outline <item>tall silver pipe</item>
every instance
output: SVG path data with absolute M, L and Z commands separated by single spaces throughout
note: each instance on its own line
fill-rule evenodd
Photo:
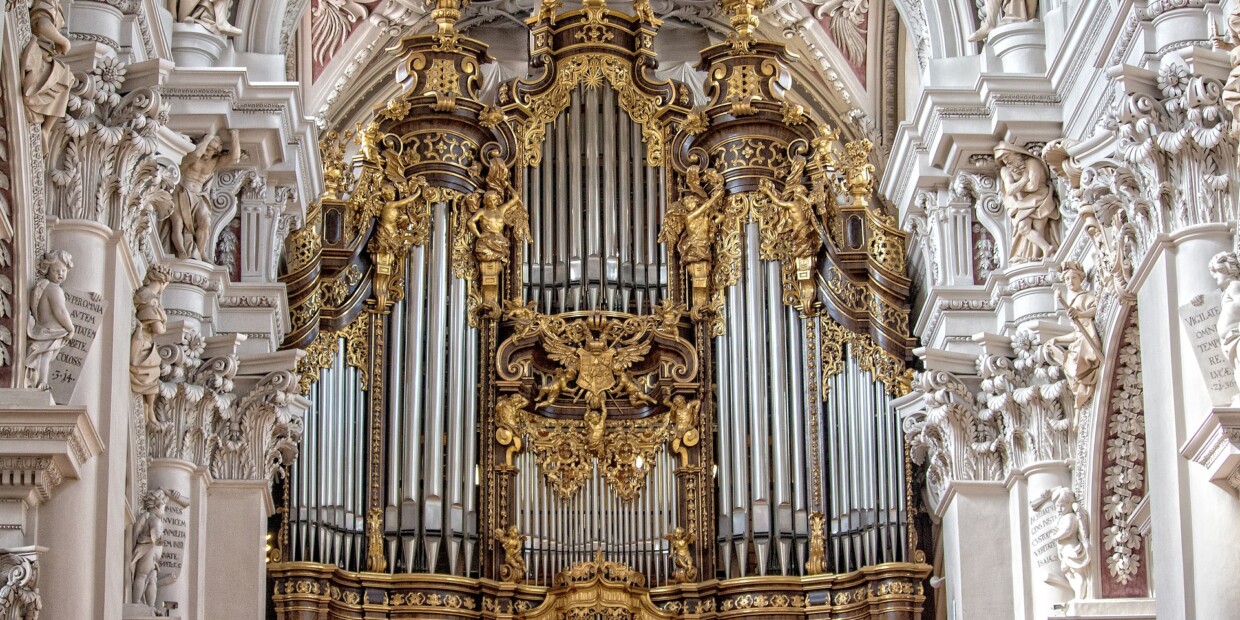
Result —
M 443 302 L 448 298 L 451 276 L 448 270 L 447 235 L 433 235 L 430 242 L 432 258 L 431 300 L 437 300 L 430 305 L 429 318 L 427 377 L 432 383 L 428 383 L 425 460 L 423 470 L 423 542 L 428 569 L 434 572 L 443 530 L 444 464 L 444 414 L 447 394 L 442 383 L 448 371 L 447 350 L 448 310 Z M 433 230 L 446 230 L 445 205 L 436 205 L 433 211 Z
M 568 178 L 569 158 L 565 156 L 568 152 L 567 122 L 555 122 L 556 155 L 554 162 L 557 173 L 555 212 L 557 234 L 555 238 L 557 279 L 558 301 L 554 311 L 559 312 L 567 311 L 568 305 L 567 295 L 570 286 L 572 267 L 569 246 L 571 234 L 570 214 L 572 207 L 569 196 L 569 184 L 562 181 Z M 570 109 L 560 116 L 561 119 L 571 118 L 572 105 Z
M 426 299 L 438 304 L 428 293 L 428 270 L 427 249 L 421 245 L 410 249 L 410 262 L 408 267 L 409 289 L 406 299 L 407 326 L 405 330 L 407 353 L 403 361 L 407 394 L 403 409 L 405 419 L 403 440 L 398 453 L 402 462 L 401 490 L 400 497 L 401 513 L 399 527 L 416 540 L 421 520 L 419 511 L 421 498 L 420 477 L 425 410 L 426 376 L 424 372 L 426 361 Z M 414 545 L 405 545 L 405 566 L 412 570 Z M 447 231 L 435 228 L 431 234 L 446 235 Z

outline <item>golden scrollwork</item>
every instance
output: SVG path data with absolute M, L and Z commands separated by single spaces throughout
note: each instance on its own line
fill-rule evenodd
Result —
M 845 362 L 846 344 L 851 347 L 851 354 L 858 362 L 858 366 L 861 370 L 872 373 L 875 379 L 882 383 L 890 394 L 897 397 L 909 393 L 912 389 L 913 370 L 907 367 L 906 363 L 876 344 L 870 335 L 850 330 L 845 328 L 829 318 L 822 317 L 823 332 L 822 351 L 822 374 L 824 380 L 843 372 Z M 825 392 L 823 398 L 828 396 Z
M 327 330 L 319 332 L 312 343 L 305 350 L 307 354 L 297 362 L 296 371 L 299 376 L 299 385 L 302 394 L 308 394 L 310 389 L 318 380 L 321 371 L 332 367 L 342 339 L 346 344 L 346 364 L 359 370 L 362 389 L 366 389 L 368 362 L 368 354 L 367 339 L 369 331 L 370 314 L 364 312 L 359 315 L 343 329 L 336 331 Z
M 636 123 L 642 126 L 642 141 L 646 146 L 647 164 L 653 167 L 662 166 L 665 144 L 665 122 L 661 119 L 668 106 L 660 96 L 643 91 L 634 80 L 634 63 L 621 56 L 604 53 L 584 53 L 569 57 L 556 64 L 556 80 L 554 85 L 545 91 L 528 96 L 527 100 L 518 102 L 526 111 L 527 120 L 523 122 L 521 134 L 525 163 L 528 167 L 536 167 L 541 163 L 543 142 L 548 128 L 570 103 L 572 92 L 580 86 L 591 87 L 602 86 L 604 79 L 616 91 L 618 103 Z
M 634 500 L 641 492 L 659 451 L 671 437 L 674 428 L 667 413 L 645 418 L 620 420 L 610 419 L 603 411 L 588 411 L 582 419 L 549 418 L 537 415 L 528 416 L 525 421 L 524 430 L 539 470 L 552 488 L 561 498 L 568 499 L 575 495 L 589 478 L 597 459 L 604 478 L 623 500 Z
M 810 519 L 809 557 L 804 566 L 806 575 L 813 575 L 825 573 L 827 569 L 826 563 L 825 536 L 826 521 L 825 515 L 817 510 L 811 514 Z
M 386 557 L 384 551 L 383 510 L 377 506 L 370 509 L 366 524 L 367 548 L 367 570 L 371 572 L 384 572 L 387 567 Z

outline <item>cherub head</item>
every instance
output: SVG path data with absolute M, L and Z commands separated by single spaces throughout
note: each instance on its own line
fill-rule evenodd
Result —
M 1209 270 L 1211 274 L 1220 288 L 1225 288 L 1232 282 L 1240 280 L 1240 259 L 1235 252 L 1230 252 L 1217 253 L 1211 260 L 1209 264 Z
M 67 276 L 69 270 L 74 266 L 71 254 L 64 250 L 54 250 L 47 253 L 41 261 L 38 270 L 38 275 L 45 278 L 53 283 L 58 284 L 63 283 Z

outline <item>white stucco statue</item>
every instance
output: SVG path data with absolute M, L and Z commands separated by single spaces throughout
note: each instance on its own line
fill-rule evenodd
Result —
M 1002 187 L 1001 195 L 1003 206 L 1013 222 L 1014 236 L 1010 257 L 1012 263 L 1040 261 L 1052 257 L 1059 245 L 1059 232 L 1058 227 L 1060 216 L 1047 166 L 1043 161 L 1026 149 L 1002 142 L 994 149 Z
M 59 0 L 34 0 L 29 11 L 32 36 L 22 54 L 22 87 L 27 107 L 34 121 L 42 123 L 44 141 L 56 120 L 65 116 L 70 92 L 76 82 L 71 69 L 60 57 L 70 50 L 71 43 L 61 31 L 65 25 L 65 17 Z
M 154 607 L 157 601 L 159 561 L 163 556 L 165 516 L 168 503 L 172 502 L 183 508 L 188 506 L 188 500 L 174 490 L 157 489 L 148 493 L 143 499 L 143 512 L 134 526 L 133 545 L 133 552 L 129 567 L 132 578 L 132 603 Z
M 1029 21 L 1036 19 L 1038 14 L 1038 0 L 985 0 L 982 11 L 980 28 L 969 36 L 969 41 L 976 42 L 986 40 L 993 29 L 1001 25 Z
M 1092 559 L 1089 538 L 1089 521 L 1087 513 L 1077 500 L 1074 492 L 1069 487 L 1057 487 L 1047 491 L 1030 503 L 1033 510 L 1039 510 L 1049 502 L 1053 504 L 1057 513 L 1053 534 L 1059 559 L 1060 571 L 1076 599 L 1084 599 L 1089 595 L 1088 570 Z M 1049 581 L 1054 582 L 1058 580 L 1053 575 Z
M 1240 377 L 1240 301 L 1240 259 L 1235 252 L 1222 252 L 1214 256 L 1209 263 L 1209 271 L 1222 291 L 1220 312 L 1217 322 L 1217 331 L 1219 338 L 1219 345 L 1226 358 Z M 1240 395 L 1233 399 L 1233 405 L 1240 405 Z
M 1067 288 L 1067 294 L 1058 296 L 1073 326 L 1072 332 L 1047 341 L 1048 356 L 1063 367 L 1069 389 L 1073 395 L 1077 416 L 1094 396 L 1103 357 L 1102 347 L 1095 320 L 1098 309 L 1097 297 L 1093 292 L 1084 287 L 1085 273 L 1081 265 L 1072 260 L 1061 265 L 1062 276 Z M 1066 354 L 1062 353 L 1055 344 L 1066 346 Z
M 242 31 L 228 21 L 232 0 L 168 0 L 168 8 L 178 23 L 197 23 L 217 34 L 229 37 L 240 35 Z
M 158 422 L 155 415 L 155 405 L 159 392 L 161 359 L 155 339 L 166 331 L 167 315 L 162 305 L 161 296 L 170 281 L 170 271 L 164 265 L 154 265 L 148 270 L 144 283 L 133 295 L 137 324 L 131 336 L 130 351 L 130 378 L 132 391 L 142 397 L 147 428 L 158 427 Z
M 221 139 L 213 132 L 209 133 L 200 140 L 193 151 L 184 156 L 181 165 L 181 182 L 175 193 L 175 203 L 168 216 L 166 227 L 169 238 L 169 249 L 179 258 L 187 258 L 213 262 L 214 254 L 211 244 L 211 191 L 216 172 L 224 161 L 235 163 L 239 160 L 241 152 L 237 130 L 232 130 L 229 151 L 224 151 Z
M 24 366 L 26 371 L 27 385 L 32 388 L 46 390 L 50 389 L 49 380 L 50 363 L 71 338 L 74 330 L 64 291 L 61 287 L 73 265 L 72 257 L 67 251 L 60 250 L 47 253 L 40 263 L 37 273 L 38 279 L 31 292 L 27 330 L 27 353 Z

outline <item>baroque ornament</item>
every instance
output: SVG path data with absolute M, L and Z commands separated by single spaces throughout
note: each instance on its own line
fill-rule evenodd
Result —
M 1223 252 L 1214 256 L 1209 263 L 1209 271 L 1222 291 L 1220 312 L 1216 323 L 1220 349 L 1235 371 L 1240 367 L 1240 259 L 1235 252 Z M 1233 398 L 1233 405 L 1240 403 L 1240 395 Z

